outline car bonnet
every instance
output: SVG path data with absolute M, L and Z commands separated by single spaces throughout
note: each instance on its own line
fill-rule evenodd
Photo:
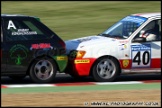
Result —
M 85 47 L 89 46 L 89 47 L 93 45 L 97 45 L 107 43 L 111 43 L 116 41 L 117 39 L 105 37 L 104 36 L 100 36 L 94 35 L 95 36 L 90 36 L 74 39 L 65 41 L 66 45 L 66 48 L 68 52 L 67 53 L 71 50 L 76 50 L 82 48 L 80 47 Z

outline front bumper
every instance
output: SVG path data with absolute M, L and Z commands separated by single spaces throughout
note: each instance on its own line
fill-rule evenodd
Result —
M 94 58 L 84 58 L 80 59 L 72 59 L 68 61 L 68 63 L 67 67 L 65 71 L 65 73 L 79 76 L 89 76 L 91 68 L 96 59 Z

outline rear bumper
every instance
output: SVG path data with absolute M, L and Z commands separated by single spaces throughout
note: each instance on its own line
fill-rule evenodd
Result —
M 82 59 L 77 59 L 69 60 L 67 67 L 65 71 L 65 73 L 70 74 L 81 76 L 88 76 L 90 72 L 90 70 L 93 64 L 96 59 L 94 58 L 86 58 Z
M 57 64 L 59 69 L 58 68 L 59 72 L 63 72 L 67 66 L 68 61 L 68 57 L 66 55 L 63 55 L 59 56 L 53 56 L 53 60 L 54 58 Z

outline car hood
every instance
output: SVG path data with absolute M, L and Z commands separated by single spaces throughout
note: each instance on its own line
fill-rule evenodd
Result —
M 74 39 L 65 41 L 67 52 L 67 53 L 71 50 L 77 50 L 83 47 L 89 47 L 93 45 L 101 44 L 108 43 L 109 45 L 109 42 L 112 46 L 112 43 L 117 42 L 117 39 L 107 37 L 94 35 L 95 36 L 90 36 Z

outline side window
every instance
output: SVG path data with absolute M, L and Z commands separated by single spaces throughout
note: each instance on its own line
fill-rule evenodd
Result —
M 159 28 L 159 41 L 161 41 L 161 20 L 158 20 Z
M 50 34 L 46 32 L 43 28 L 42 29 L 40 25 L 39 27 L 39 21 L 35 19 L 29 18 L 19 18 L 15 19 L 7 19 L 4 21 L 5 25 L 5 31 L 6 37 L 6 41 L 18 41 L 33 40 L 47 39 L 50 35 Z
M 1 42 L 3 42 L 3 35 L 2 24 L 1 27 Z
M 44 35 L 43 34 L 32 22 L 28 21 L 23 21 L 23 23 L 25 23 L 29 28 L 30 26 L 31 31 L 38 31 L 36 32 L 40 35 Z
M 152 21 L 145 26 L 137 35 L 136 37 L 135 35 L 135 38 L 140 37 L 146 38 L 146 41 L 160 41 L 161 39 L 161 20 L 154 20 Z

